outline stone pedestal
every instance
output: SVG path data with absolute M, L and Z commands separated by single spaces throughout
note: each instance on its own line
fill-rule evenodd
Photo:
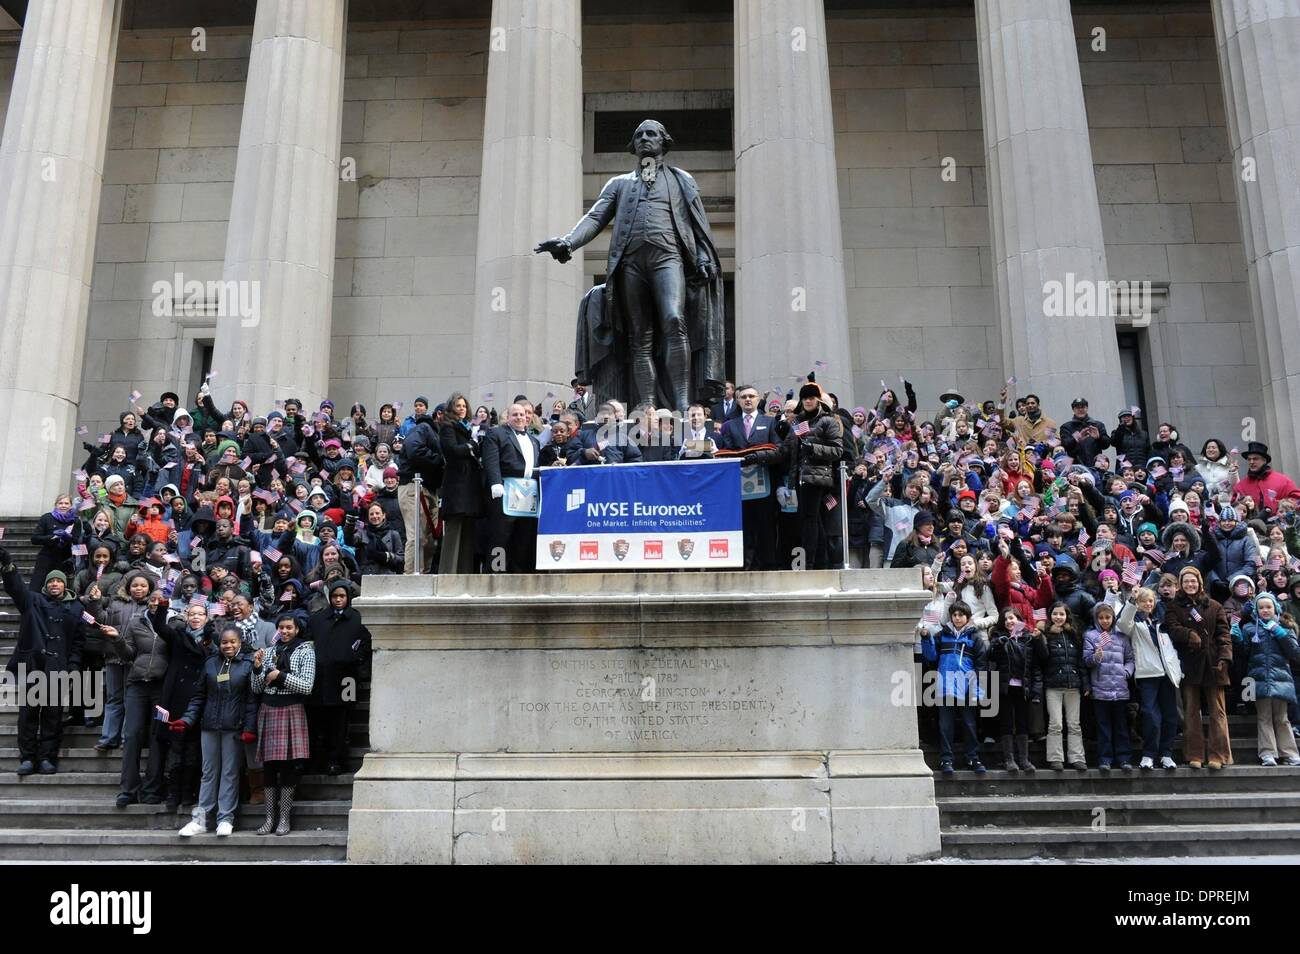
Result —
M 839 397 L 841 406 L 852 407 L 854 359 L 849 344 L 845 280 L 824 10 L 822 0 L 735 0 L 735 80 L 737 373 L 761 392 L 778 384 L 782 394 L 795 376 L 817 370 L 817 380 Z
M 258 0 L 241 126 L 223 273 L 229 299 L 257 305 L 242 311 L 229 307 L 218 317 L 213 366 L 221 372 L 212 382 L 217 405 L 224 410 L 235 397 L 245 400 L 254 415 L 266 415 L 276 399 L 300 398 L 310 414 L 328 389 L 347 0 Z
M 1275 468 L 1293 474 L 1300 472 L 1300 304 L 1300 6 L 1293 2 L 1268 3 L 1243 0 L 1217 0 L 1212 4 L 1234 174 L 1252 306 L 1256 324 L 1265 424 L 1258 437 L 1271 444 Z
M 82 453 L 75 434 L 108 123 L 122 0 L 33 0 L 27 7 L 0 151 L 0 409 L 0 497 L 8 514 L 34 515 L 49 511 L 55 495 L 69 487 L 71 470 Z M 130 387 L 124 384 L 122 393 L 123 410 Z
M 1014 396 L 1037 392 L 1045 412 L 1060 422 L 1068 419 L 1073 397 L 1088 397 L 1092 416 L 1107 423 L 1113 421 L 1123 400 L 1116 331 L 1106 288 L 1107 266 L 1070 0 L 981 0 L 975 4 L 995 288 L 1006 374 L 1019 377 Z M 1066 314 L 1046 314 L 1045 302 L 1051 282 L 1059 282 L 1070 298 Z M 1095 304 L 1079 303 L 1072 290 L 1093 288 Z
M 579 0 L 494 0 L 485 112 L 476 266 L 470 405 L 485 403 L 504 409 L 518 392 L 540 402 L 546 393 L 566 393 L 574 371 L 574 331 L 584 278 L 580 258 L 563 265 L 532 251 L 538 241 L 565 233 L 582 214 L 582 110 L 581 9 Z
M 884 570 L 754 574 L 730 572 L 366 578 L 358 604 L 375 638 L 370 737 L 372 748 L 356 778 L 349 824 L 349 859 L 354 862 L 731 863 L 908 861 L 937 855 L 940 840 L 932 777 L 919 752 L 911 686 L 913 625 L 926 598 L 913 572 Z

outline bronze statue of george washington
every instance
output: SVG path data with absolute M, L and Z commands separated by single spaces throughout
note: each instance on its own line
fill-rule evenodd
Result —
M 691 401 L 711 401 L 720 392 L 725 375 L 724 297 L 718 257 L 697 184 L 689 174 L 663 161 L 674 141 L 660 122 L 647 119 L 638 126 L 628 147 L 638 161 L 635 171 L 609 179 L 591 208 L 567 235 L 540 242 L 534 252 L 547 252 L 562 264 L 613 221 L 605 283 L 589 290 L 579 309 L 575 362 L 577 378 L 591 385 L 598 400 L 619 399 L 632 409 L 647 403 L 685 413 Z

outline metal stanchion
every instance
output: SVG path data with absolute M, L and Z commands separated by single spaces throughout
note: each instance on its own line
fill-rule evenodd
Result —
M 415 536 L 415 549 L 414 562 L 416 575 L 423 573 L 423 566 L 422 539 L 424 523 L 424 515 L 422 493 L 422 476 L 417 472 L 413 477 L 413 482 L 415 489 L 415 525 L 413 529 Z
M 840 517 L 842 528 L 842 569 L 850 569 L 850 546 L 848 516 L 849 504 L 849 488 L 846 463 L 841 459 L 839 466 L 841 496 Z

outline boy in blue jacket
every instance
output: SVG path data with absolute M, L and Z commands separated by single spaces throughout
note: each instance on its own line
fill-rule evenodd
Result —
M 987 648 L 979 630 L 970 625 L 972 609 L 960 599 L 948 608 L 949 622 L 934 635 L 922 637 L 922 653 L 927 662 L 937 663 L 939 717 L 941 744 L 941 770 L 946 776 L 954 772 L 953 737 L 956 714 L 960 711 L 963 722 L 968 767 L 977 774 L 984 774 L 986 770 L 979 757 L 980 742 L 977 730 L 978 705 L 984 694 L 978 680 L 978 672 L 984 669 Z

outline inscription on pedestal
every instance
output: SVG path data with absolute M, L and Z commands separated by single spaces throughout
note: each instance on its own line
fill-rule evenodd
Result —
M 521 714 L 551 715 L 562 720 L 566 727 L 604 742 L 630 742 L 687 741 L 717 730 L 730 731 L 773 716 L 783 687 L 757 684 L 752 678 L 742 678 L 733 672 L 729 659 L 719 655 L 650 654 L 589 659 L 551 658 L 547 667 L 561 684 L 543 694 L 513 701 L 511 706 Z

